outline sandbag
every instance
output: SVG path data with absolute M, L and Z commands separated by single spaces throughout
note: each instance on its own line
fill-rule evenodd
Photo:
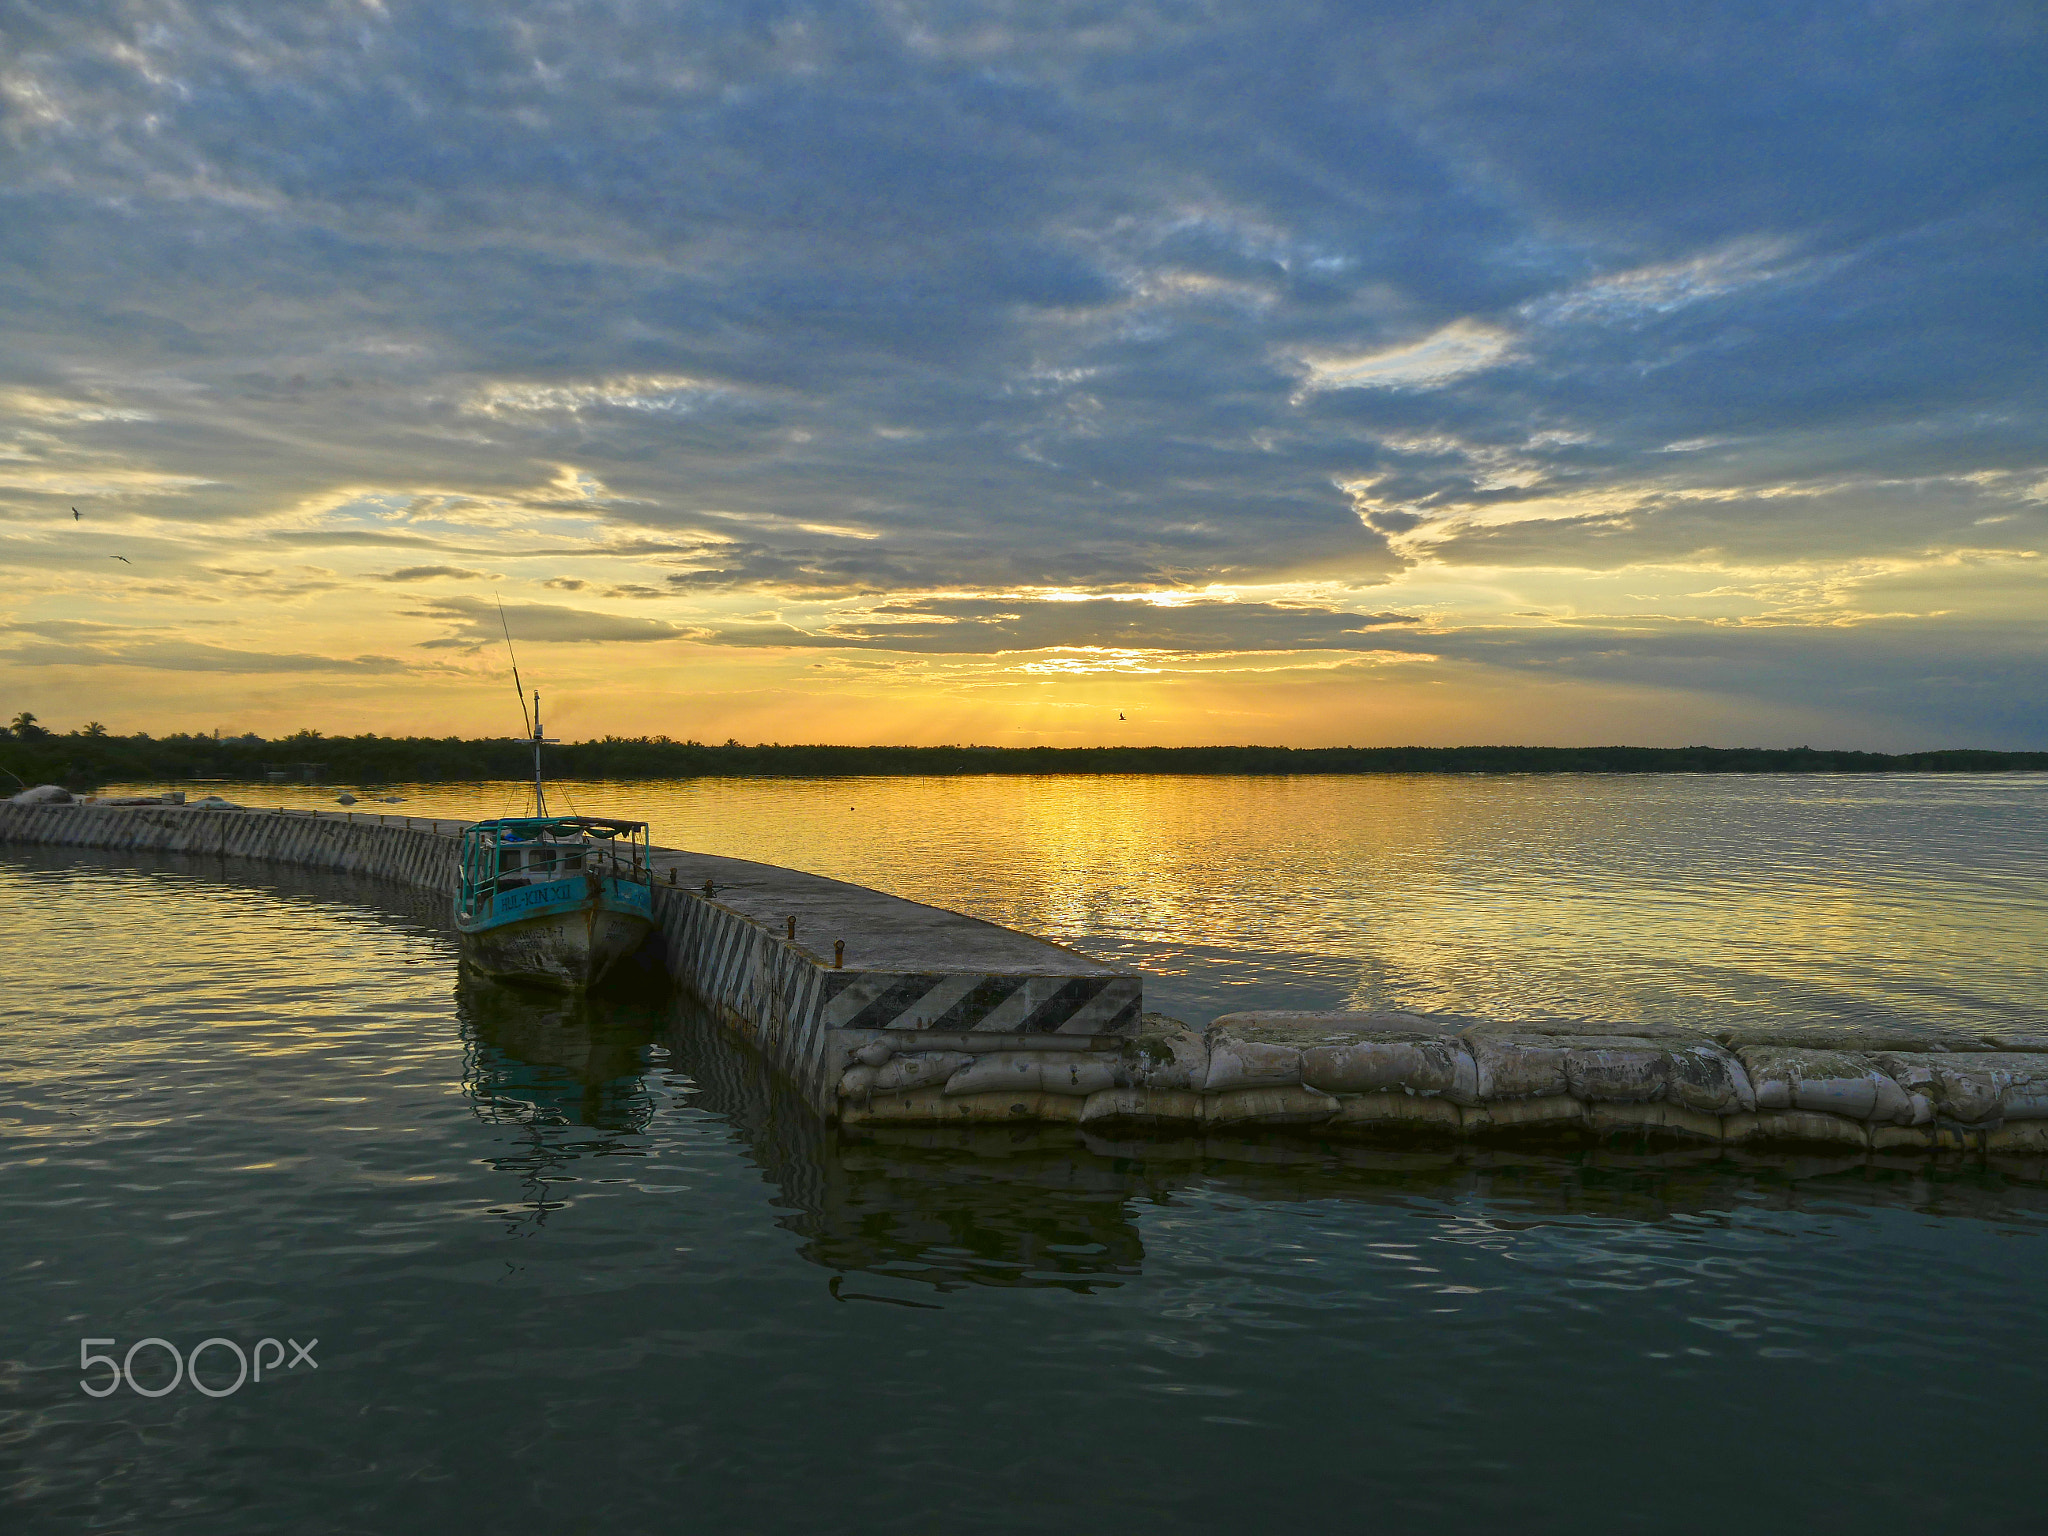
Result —
M 1164 1028 L 1146 1028 L 1124 1049 L 1124 1066 L 1132 1085 L 1163 1091 L 1201 1092 L 1207 1080 L 1210 1062 L 1210 1049 L 1205 1035 L 1175 1021 L 1163 1021 Z
M 2035 1053 L 1991 1052 L 1965 1055 L 1942 1053 L 1882 1053 L 1874 1059 L 1906 1093 L 1928 1100 L 1934 1115 L 1963 1125 L 1993 1127 L 2007 1120 L 2048 1119 L 2048 1058 Z
M 1478 1097 L 1477 1069 L 1470 1051 L 1457 1036 L 1387 1032 L 1303 1049 L 1300 1054 L 1300 1082 L 1325 1093 L 1368 1093 L 1403 1092 L 1426 1096 L 1441 1096 L 1458 1103 L 1474 1103 Z
M 1671 1072 L 1664 1097 L 1667 1102 L 1684 1109 L 1714 1115 L 1753 1112 L 1757 1107 L 1752 1081 L 1741 1061 L 1733 1054 L 1708 1040 L 1697 1044 L 1680 1046 L 1671 1050 Z
M 1565 1096 L 1569 1090 L 1565 1067 L 1569 1049 L 1556 1037 L 1515 1034 L 1475 1028 L 1463 1036 L 1474 1061 L 1477 1099 L 1485 1103 L 1530 1098 Z
M 1915 1106 L 1910 1095 L 1874 1059 L 1848 1051 L 1768 1046 L 1743 1048 L 1739 1054 L 1754 1086 L 1756 1108 L 1767 1111 L 1799 1111 L 1840 1116 L 1860 1121 L 1904 1125 L 1923 1123 L 1929 1116 L 1924 1102 Z
M 1209 1126 L 1317 1124 L 1330 1119 L 1339 1111 L 1339 1101 L 1331 1096 L 1296 1084 L 1235 1090 L 1203 1096 L 1203 1119 Z
M 864 1098 L 874 1093 L 900 1092 L 914 1089 L 943 1087 L 952 1076 L 976 1058 L 967 1053 L 940 1051 L 894 1054 L 877 1066 L 857 1065 L 842 1075 L 841 1096 Z
M 1325 1123 L 1330 1130 L 1395 1126 L 1410 1129 L 1418 1127 L 1432 1128 L 1439 1132 L 1457 1133 L 1463 1124 L 1459 1106 L 1446 1095 L 1420 1095 L 1402 1091 L 1347 1094 L 1338 1096 L 1338 1114 Z
M 1199 1124 L 1203 1116 L 1203 1100 L 1195 1091 L 1134 1087 L 1108 1088 L 1089 1095 L 1082 1107 L 1080 1118 L 1084 1124 L 1118 1121 L 1188 1125 Z
M 1209 1063 L 1203 1091 L 1210 1093 L 1226 1092 L 1253 1087 L 1275 1087 L 1297 1085 L 1301 1082 L 1301 1050 L 1297 1045 L 1240 1039 L 1228 1032 L 1211 1029 L 1208 1037 Z
M 1564 1063 L 1565 1082 L 1571 1096 L 1590 1102 L 1648 1102 L 1662 1098 L 1671 1077 L 1671 1055 L 1666 1049 L 1641 1037 L 1558 1037 L 1567 1047 Z
M 1092 1052 L 1066 1051 L 997 1051 L 969 1056 L 945 1082 L 944 1091 L 948 1097 L 987 1092 L 1040 1092 L 1084 1097 L 1106 1088 L 1125 1086 L 1125 1077 L 1116 1058 Z
M 1794 1110 L 1778 1111 L 1760 1108 L 1755 1114 L 1728 1117 L 1723 1122 L 1725 1139 L 1730 1143 L 1759 1143 L 1828 1144 L 1867 1152 L 1870 1145 L 1868 1128 L 1864 1122 L 1835 1114 Z

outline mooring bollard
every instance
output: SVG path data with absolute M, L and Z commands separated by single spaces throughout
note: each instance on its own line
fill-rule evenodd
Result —
M 845 943 L 843 939 L 834 941 L 834 969 L 843 968 Z
M 708 897 L 713 895 L 714 889 L 713 882 L 710 878 L 706 878 L 703 884 L 703 894 Z

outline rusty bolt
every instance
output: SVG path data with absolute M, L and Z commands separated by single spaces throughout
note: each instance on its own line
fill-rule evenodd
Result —
M 668 877 L 668 884 L 673 887 L 677 882 L 677 873 L 674 867 L 670 867 L 667 873 Z
M 841 939 L 834 942 L 834 969 L 843 968 L 845 945 L 845 941 Z
M 790 915 L 787 919 L 787 938 L 793 941 L 796 936 L 796 919 L 794 915 Z
M 703 892 L 707 897 L 712 895 L 714 890 L 713 883 L 711 879 L 707 877 L 703 884 Z

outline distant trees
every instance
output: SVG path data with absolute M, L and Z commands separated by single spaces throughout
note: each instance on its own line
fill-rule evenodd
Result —
M 711 777 L 948 776 L 972 774 L 1125 774 L 1162 775 L 1983 772 L 2048 769 L 2048 752 L 1942 751 L 1893 755 L 1812 749 L 1473 746 L 1448 748 L 1100 747 L 745 745 L 730 737 L 722 746 L 664 738 L 611 736 L 551 748 L 545 764 L 550 778 L 636 780 Z M 192 777 L 260 782 L 283 761 L 322 763 L 331 782 L 350 784 L 523 780 L 531 771 L 530 746 L 523 740 L 322 735 L 309 729 L 283 738 L 182 733 L 155 740 L 144 734 L 113 736 L 99 722 L 56 736 L 24 710 L 0 736 L 0 776 L 80 787 L 113 782 L 155 783 Z

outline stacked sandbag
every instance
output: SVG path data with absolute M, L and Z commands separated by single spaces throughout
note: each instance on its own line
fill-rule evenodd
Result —
M 1119 1059 L 1121 1081 L 1096 1091 L 1085 1100 L 1080 1119 L 1085 1123 L 1120 1122 L 1161 1127 L 1198 1125 L 1202 1119 L 1203 1093 L 1211 1063 L 1208 1034 L 1169 1016 L 1154 1013 L 1143 1015 L 1137 1034 L 1125 1044 Z
M 958 1050 L 903 1050 L 909 1041 L 884 1041 L 860 1051 L 842 1079 L 841 1095 L 891 1119 L 1077 1119 L 1085 1123 L 1131 1122 L 1164 1130 L 1314 1129 L 1319 1135 L 1559 1131 L 1668 1136 L 1706 1142 L 1832 1145 L 1861 1152 L 1948 1146 L 2048 1151 L 2048 1049 L 1994 1049 L 1992 1044 L 2048 1047 L 2048 1033 L 1987 1036 L 1950 1027 L 1912 1024 L 1870 1032 L 1886 1049 L 1850 1050 L 1857 1032 L 1837 1026 L 1743 1025 L 1708 1033 L 1668 1026 L 1575 1019 L 1497 1021 L 1396 1011 L 1292 1013 L 1226 1014 L 1204 1031 L 1153 1013 L 1119 1050 L 1057 1050 L 1013 1038 Z
M 1974 1130 L 1995 1131 L 2010 1121 L 2048 1121 L 2048 1054 L 1985 1051 L 1976 1053 L 1877 1054 L 1875 1062 L 1913 1102 L 1927 1106 L 1923 1119 L 1936 1119 Z
M 1931 1102 L 1924 1096 L 1907 1092 L 1879 1063 L 1859 1053 L 1794 1046 L 1750 1046 L 1737 1053 L 1755 1088 L 1755 1106 L 1759 1111 L 1823 1113 L 1860 1121 L 1902 1125 L 1925 1124 L 1932 1118 Z
M 913 1051 L 899 1054 L 887 1049 L 877 1052 L 871 1049 L 861 1054 L 878 1058 L 872 1065 L 865 1059 L 846 1070 L 841 1077 L 839 1091 L 842 1097 L 866 1104 L 877 1094 L 895 1093 L 921 1089 L 942 1088 L 954 1074 L 970 1064 L 976 1058 L 964 1052 L 942 1051 Z

